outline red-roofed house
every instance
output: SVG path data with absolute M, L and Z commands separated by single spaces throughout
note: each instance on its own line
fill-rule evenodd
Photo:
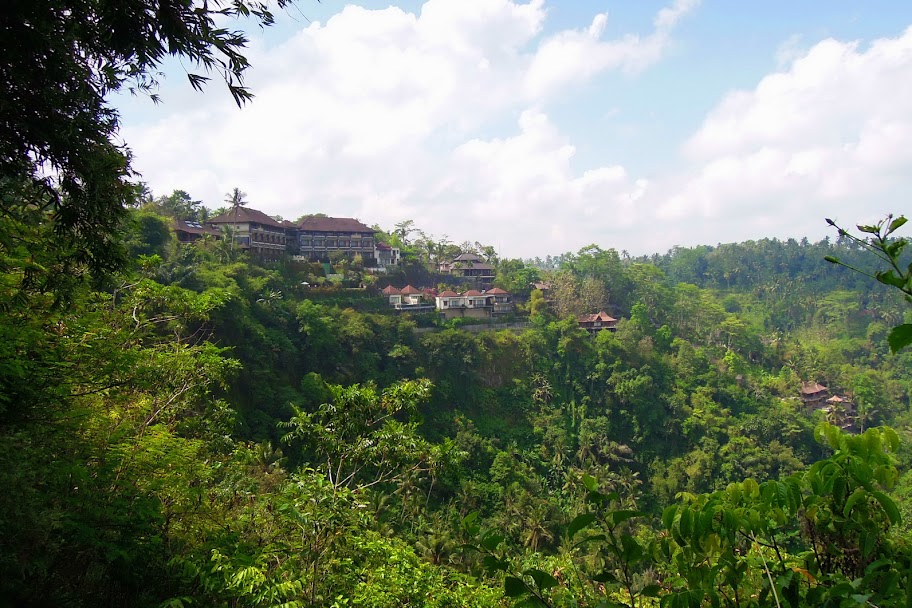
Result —
M 426 311 L 433 310 L 434 306 L 426 303 L 424 298 L 425 294 L 422 290 L 416 288 L 408 284 L 400 290 L 391 285 L 383 289 L 382 293 L 388 297 L 390 306 L 397 310 L 416 311 Z
M 235 242 L 241 248 L 257 256 L 269 259 L 278 259 L 285 253 L 287 230 L 281 223 L 260 211 L 245 207 L 237 207 L 219 216 L 207 220 L 208 224 L 224 232 L 229 230 L 234 233 Z
M 464 297 L 453 291 L 449 290 L 439 292 L 435 299 L 437 310 L 444 311 L 451 309 L 461 309 L 466 307 L 466 301 Z
M 613 331 L 617 331 L 617 320 L 609 315 L 605 311 L 601 311 L 593 314 L 582 315 L 577 318 L 578 323 L 580 328 L 586 329 L 589 333 L 596 333 L 604 330 Z
M 312 259 L 328 260 L 330 252 L 341 251 L 351 256 L 360 255 L 364 258 L 375 258 L 375 231 L 358 220 L 351 218 L 335 218 L 311 216 L 303 219 L 299 224 L 297 230 L 299 250 L 300 255 Z
M 390 285 L 382 290 L 382 293 L 388 297 L 390 305 L 395 307 L 401 305 L 402 299 L 401 291 L 393 286 Z
M 488 296 L 492 305 L 492 315 L 513 313 L 514 308 L 511 294 L 500 288 L 495 287 L 486 291 L 484 295 Z

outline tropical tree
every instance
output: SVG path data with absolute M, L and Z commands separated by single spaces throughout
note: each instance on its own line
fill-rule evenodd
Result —
M 245 205 L 247 202 L 246 198 L 247 194 L 243 192 L 236 186 L 232 191 L 226 194 L 224 201 L 229 207 L 230 211 L 233 215 L 233 219 L 231 241 L 232 252 L 235 245 L 237 230 L 239 208 Z
M 156 101 L 157 70 L 167 56 L 174 56 L 221 76 L 239 106 L 253 96 L 242 81 L 249 64 L 242 52 L 248 41 L 242 33 L 215 22 L 224 17 L 250 16 L 263 26 L 273 23 L 270 7 L 285 7 L 291 0 L 220 0 L 199 5 L 181 0 L 50 0 L 41 2 L 17 2 L 5 7 L 0 18 L 0 71 L 4 83 L 0 95 L 0 193 L 2 218 L 21 218 L 24 210 L 39 208 L 46 221 L 51 221 L 58 245 L 69 249 L 74 263 L 96 271 L 110 271 L 125 263 L 125 250 L 117 245 L 126 207 L 135 199 L 129 154 L 118 141 L 119 114 L 105 98 L 122 89 L 150 94 Z M 187 75 L 193 88 L 201 89 L 210 77 L 191 72 Z M 27 234 L 8 225 L 19 240 Z

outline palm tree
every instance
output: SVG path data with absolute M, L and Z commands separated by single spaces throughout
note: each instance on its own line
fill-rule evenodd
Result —
M 455 546 L 447 531 L 442 528 L 433 531 L 416 541 L 416 548 L 419 555 L 434 565 L 439 566 L 448 560 Z
M 524 544 L 534 552 L 537 552 L 541 544 L 549 542 L 554 539 L 554 534 L 552 530 L 553 520 L 551 516 L 550 509 L 547 503 L 539 503 L 525 516 L 523 524 L 524 531 L 523 540 Z
M 246 203 L 247 194 L 241 191 L 239 188 L 235 187 L 232 191 L 227 194 L 224 202 L 228 204 L 233 211 L 234 217 L 232 241 L 232 250 L 233 250 L 237 232 L 237 227 L 238 209 Z

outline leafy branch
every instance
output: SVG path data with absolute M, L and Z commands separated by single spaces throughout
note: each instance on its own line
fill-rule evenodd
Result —
M 857 229 L 870 237 L 858 237 L 841 228 L 832 219 L 826 219 L 827 223 L 837 229 L 840 237 L 846 238 L 873 255 L 886 265 L 887 269 L 868 272 L 846 263 L 834 256 L 825 256 L 826 261 L 838 265 L 843 266 L 886 285 L 899 289 L 905 296 L 912 303 L 912 262 L 905 264 L 901 259 L 904 248 L 910 243 L 906 238 L 896 238 L 891 235 L 908 222 L 904 215 L 894 218 L 892 214 L 873 225 L 858 225 Z M 888 342 L 893 353 L 912 343 L 912 324 L 905 323 L 894 327 L 888 336 Z

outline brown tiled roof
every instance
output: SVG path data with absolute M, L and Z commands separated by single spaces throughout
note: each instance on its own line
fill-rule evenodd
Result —
M 410 285 L 406 285 L 401 291 L 402 294 L 407 295 L 421 294 L 422 291 Z
M 486 294 L 501 295 L 511 295 L 506 291 L 500 288 L 495 287 L 485 292 Z
M 275 220 L 261 211 L 245 207 L 238 207 L 236 211 L 232 209 L 222 215 L 209 219 L 207 223 L 218 224 L 249 223 L 256 223 L 273 227 L 284 228 L 283 224 Z
M 290 228 L 295 229 L 297 228 L 297 224 L 288 220 L 282 220 L 281 224 L 286 228 Z
M 829 403 L 842 403 L 847 401 L 847 400 L 837 395 L 835 395 L 826 400 Z
M 828 391 L 827 387 L 821 385 L 815 382 L 810 382 L 802 384 L 801 393 L 808 395 L 818 393 L 822 391 Z
M 485 295 L 480 292 L 481 291 L 474 290 L 470 290 L 461 295 L 468 296 L 480 296 Z
M 438 294 L 438 297 L 459 297 L 459 294 L 456 293 L 451 290 L 446 290 Z
M 365 232 L 374 233 L 376 231 L 354 218 L 338 218 L 310 216 L 302 220 L 298 226 L 300 230 L 314 231 L 319 232 Z
M 375 246 L 377 250 L 386 251 L 391 251 L 392 249 L 393 248 L 389 245 L 381 242 L 377 242 Z
M 391 285 L 388 285 L 387 287 L 382 290 L 382 293 L 386 295 L 398 295 L 402 293 L 400 290 Z
M 618 321 L 603 311 L 592 314 L 582 315 L 577 318 L 578 322 L 580 323 L 597 322 L 599 321 L 606 322 Z

